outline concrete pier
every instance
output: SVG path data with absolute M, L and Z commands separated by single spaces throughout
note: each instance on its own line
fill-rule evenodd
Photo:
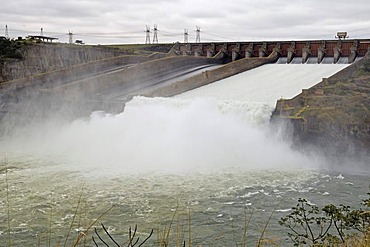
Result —
M 226 62 L 236 61 L 236 60 L 245 58 L 260 57 L 260 58 L 267 57 L 274 52 L 276 47 L 279 46 L 280 51 L 278 56 L 287 58 L 287 62 L 290 63 L 293 59 L 298 57 L 302 59 L 302 63 L 306 63 L 309 57 L 317 57 L 317 63 L 321 63 L 325 57 L 333 57 L 333 63 L 338 62 L 343 57 L 348 58 L 348 62 L 351 63 L 355 61 L 357 57 L 364 57 L 370 44 L 370 39 L 348 39 L 340 40 L 315 40 L 293 41 L 261 41 L 245 42 L 201 43 L 193 43 L 183 44 L 179 43 L 174 46 L 172 54 L 183 55 L 191 55 L 222 58 Z M 190 48 L 192 52 L 188 52 Z

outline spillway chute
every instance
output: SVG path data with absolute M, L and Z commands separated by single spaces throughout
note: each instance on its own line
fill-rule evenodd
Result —
M 349 64 L 349 58 L 347 57 L 340 57 L 337 62 L 338 63 L 334 63 L 334 57 L 324 57 L 320 63 L 318 63 L 318 57 L 309 57 L 305 63 L 303 63 L 303 61 L 302 57 L 295 57 L 288 63 L 288 61 L 287 57 L 280 57 L 276 62 L 276 64 Z M 361 57 L 357 57 L 355 61 L 357 61 L 361 59 Z

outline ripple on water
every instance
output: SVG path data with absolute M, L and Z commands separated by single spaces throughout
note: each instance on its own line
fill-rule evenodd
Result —
M 31 164 L 27 162 L 26 169 L 22 169 L 22 164 L 17 162 L 17 166 L 9 176 L 11 195 L 10 199 L 11 203 L 12 227 L 16 227 L 14 234 L 21 240 L 24 236 L 33 239 L 36 235 L 47 231 L 51 218 L 53 233 L 57 236 L 64 236 L 73 218 L 76 207 L 79 203 L 81 210 L 79 214 L 79 221 L 85 224 L 98 217 L 110 207 L 115 205 L 107 215 L 103 217 L 102 222 L 123 235 L 129 225 L 133 227 L 136 223 L 144 232 L 151 227 L 166 224 L 177 212 L 185 222 L 190 212 L 194 230 L 198 235 L 198 239 L 212 239 L 221 232 L 227 232 L 237 226 L 243 227 L 246 216 L 254 215 L 251 219 L 254 225 L 264 225 L 274 209 L 276 214 L 271 221 L 277 222 L 280 217 L 289 212 L 290 208 L 296 204 L 296 198 L 305 197 L 313 204 L 323 204 L 346 197 L 353 202 L 360 201 L 358 194 L 366 196 L 368 179 L 360 176 L 352 178 L 348 175 L 323 173 L 316 171 L 258 171 L 228 170 L 225 177 L 223 170 L 197 174 L 141 174 L 140 176 L 114 177 L 103 180 L 90 179 L 68 171 L 48 169 L 43 170 L 41 164 L 36 164 L 34 171 Z M 6 219 L 5 209 L 7 203 L 1 198 L 0 205 L 0 219 Z M 279 228 L 278 224 L 270 223 L 277 233 Z M 6 220 L 1 220 L 0 229 L 4 229 Z M 77 233 L 83 229 L 84 225 L 75 228 Z M 228 240 L 223 240 L 226 246 Z M 344 185 L 338 187 L 338 183 Z

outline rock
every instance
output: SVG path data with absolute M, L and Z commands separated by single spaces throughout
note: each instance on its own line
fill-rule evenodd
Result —
M 309 89 L 303 91 L 300 95 L 288 100 L 279 100 L 272 115 L 272 121 L 287 121 L 291 122 L 294 128 L 294 135 L 295 143 L 304 148 L 308 146 L 313 146 L 316 148 L 335 155 L 368 155 L 370 148 L 370 53 L 368 52 L 364 58 L 354 63 L 331 77 L 326 79 Z

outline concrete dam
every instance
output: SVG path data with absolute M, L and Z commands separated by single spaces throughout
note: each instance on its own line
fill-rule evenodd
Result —
M 286 57 L 286 63 L 291 63 L 294 58 L 299 58 L 301 63 L 305 63 L 310 59 L 315 58 L 315 63 L 322 63 L 325 59 L 327 63 L 337 63 L 341 60 L 350 63 L 354 62 L 356 58 L 364 56 L 368 49 L 369 44 L 369 40 L 314 40 L 312 41 L 281 41 L 259 42 L 220 43 L 197 43 L 181 44 L 179 43 L 171 49 L 171 54 L 184 55 L 188 55 L 223 58 L 226 61 L 234 61 L 245 58 L 259 57 L 260 58 L 267 57 L 275 52 L 278 53 L 278 57 Z
M 68 65 L 64 60 L 63 52 L 57 53 L 53 51 L 60 49 L 57 45 L 45 44 L 30 46 L 28 50 L 36 49 L 40 60 L 40 65 L 49 63 L 48 59 L 58 56 L 58 62 L 54 63 L 58 65 L 49 70 L 45 67 L 42 73 L 36 73 L 28 72 L 22 77 L 4 81 L 0 84 L 2 103 L 1 112 L 28 113 L 38 111 L 46 106 L 55 110 L 62 107 L 69 115 L 72 108 L 77 112 L 72 115 L 86 115 L 93 111 L 121 112 L 126 102 L 136 95 L 152 97 L 160 96 L 165 97 L 171 96 L 194 89 L 269 63 L 315 63 L 320 64 L 353 63 L 365 56 L 368 51 L 370 43 L 369 39 L 355 40 L 297 41 L 257 42 L 223 43 L 195 43 L 170 45 L 167 53 L 154 52 L 149 55 L 126 55 L 115 50 L 104 58 L 96 58 L 89 60 L 84 55 L 82 47 L 75 56 L 72 49 L 68 50 L 69 56 L 86 59 L 78 64 Z M 4 63 L 2 70 L 3 78 L 5 73 L 16 75 L 13 70 L 21 71 L 23 63 L 23 69 L 28 69 L 27 56 L 22 62 Z M 18 102 L 26 102 L 20 108 Z M 47 55 L 41 55 L 47 49 Z
M 30 245 L 30 241 L 60 243 L 71 230 L 72 215 L 77 213 L 75 203 L 81 199 L 81 206 L 72 229 L 79 229 L 113 205 L 117 205 L 100 220 L 113 228 L 115 238 L 122 243 L 127 240 L 126 226 L 138 224 L 141 233 L 149 232 L 155 226 L 167 228 L 179 205 L 178 224 L 185 229 L 189 221 L 188 213 L 191 209 L 192 245 L 207 245 L 234 246 L 242 237 L 247 215 L 251 215 L 246 245 L 254 245 L 261 237 L 261 230 L 269 221 L 266 237 L 280 238 L 275 245 L 284 245 L 287 238 L 280 234 L 286 230 L 278 224 L 278 220 L 287 214 L 298 198 L 304 198 L 317 205 L 348 205 L 352 208 L 359 207 L 362 198 L 367 198 L 369 178 L 369 161 L 358 164 L 339 156 L 333 161 L 325 159 L 327 155 L 312 155 L 301 151 L 288 129 L 275 130 L 271 115 L 277 120 L 292 120 L 295 131 L 304 131 L 303 138 L 319 136 L 329 141 L 319 147 L 334 147 L 352 135 L 358 141 L 368 133 L 370 96 L 370 62 L 367 41 L 360 41 L 354 62 L 348 64 L 349 49 L 342 47 L 342 54 L 335 65 L 333 49 L 327 47 L 327 54 L 319 64 L 314 49 L 304 65 L 297 42 L 294 56 L 288 64 L 287 50 L 273 51 L 277 43 L 267 43 L 268 51 L 259 56 L 259 49 L 264 43 L 254 42 L 253 56 L 245 57 L 244 49 L 250 45 L 242 43 L 240 55 L 233 58 L 232 51 L 234 44 L 228 44 L 229 52 L 208 58 L 206 53 L 173 54 L 172 44 L 166 52 L 147 54 L 125 54 L 119 50 L 110 48 L 37 44 L 25 48 L 23 61 L 6 61 L 2 66 L 2 78 L 8 78 L 0 83 L 0 155 L 7 158 L 3 163 L 3 179 L 7 178 L 11 194 L 9 202 L 0 204 L 0 212 L 6 212 L 9 203 L 10 228 L 5 220 L 0 222 L 1 229 L 11 229 L 10 236 L 16 246 Z M 291 42 L 282 43 L 280 47 L 291 46 Z M 174 44 L 181 49 L 187 45 Z M 71 244 L 75 244 L 75 238 L 70 237 Z M 204 44 L 203 49 L 213 44 Z M 158 242 L 154 237 L 153 246 Z

